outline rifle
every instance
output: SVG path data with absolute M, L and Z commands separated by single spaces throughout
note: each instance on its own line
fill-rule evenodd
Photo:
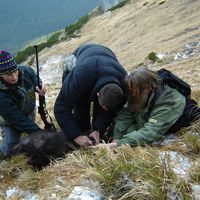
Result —
M 44 124 L 45 125 L 44 130 L 51 131 L 56 131 L 55 125 L 53 123 L 51 116 L 49 115 L 47 109 L 46 111 L 46 107 L 45 96 L 38 95 L 39 99 L 38 113 L 39 113 L 42 120 Z M 38 54 L 37 44 L 36 46 L 35 44 L 34 49 L 35 47 L 36 59 L 37 75 L 37 82 L 38 82 L 37 84 L 39 89 L 43 88 L 42 87 L 40 80 L 39 71 Z

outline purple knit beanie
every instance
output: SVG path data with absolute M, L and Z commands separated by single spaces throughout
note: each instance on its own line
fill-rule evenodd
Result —
M 0 50 L 0 75 L 3 75 L 11 73 L 17 70 L 18 69 L 17 64 L 14 58 L 11 54 L 6 51 L 2 50 Z

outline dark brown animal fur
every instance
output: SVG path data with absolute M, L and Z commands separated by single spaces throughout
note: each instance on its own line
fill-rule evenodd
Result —
M 63 157 L 68 152 L 73 150 L 73 146 L 68 140 L 65 134 L 56 132 L 45 132 L 41 131 L 33 134 L 31 134 L 20 139 L 19 144 L 15 146 L 15 147 L 12 154 L 18 154 L 22 153 L 26 155 L 26 156 L 30 158 L 29 163 L 31 165 L 36 169 L 40 170 L 41 169 L 50 163 L 51 160 L 54 159 Z

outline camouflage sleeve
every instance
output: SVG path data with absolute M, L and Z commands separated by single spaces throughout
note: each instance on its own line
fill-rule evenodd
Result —
M 126 134 L 127 131 L 130 126 L 134 124 L 134 121 L 132 116 L 131 115 L 130 110 L 129 112 L 128 108 L 125 107 L 117 113 L 117 115 L 114 120 L 115 125 L 113 135 L 113 139 L 120 139 L 122 138 L 124 134 Z
M 185 105 L 185 99 L 182 95 L 178 93 L 177 93 L 174 89 L 162 96 L 155 104 L 155 105 L 150 113 L 148 118 L 146 119 L 145 120 L 143 124 L 140 124 L 140 128 L 137 130 L 133 129 L 129 129 L 118 142 L 118 145 L 127 144 L 132 145 L 130 146 L 148 144 L 154 142 L 155 142 L 164 138 L 164 135 L 169 129 L 178 119 L 183 113 L 183 112 Z

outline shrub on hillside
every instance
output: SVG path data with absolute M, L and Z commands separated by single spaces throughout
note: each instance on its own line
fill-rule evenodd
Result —
M 15 57 L 16 61 L 18 64 L 23 62 L 28 59 L 29 56 L 35 53 L 35 48 L 34 50 L 33 46 L 29 46 L 23 50 L 18 52 Z M 42 43 L 38 45 L 38 51 L 40 51 L 45 48 L 47 47 L 51 47 L 54 44 L 59 41 L 59 37 L 61 33 L 62 32 L 57 32 L 52 35 L 51 35 L 47 41 Z
M 154 52 L 153 52 L 149 53 L 149 55 L 147 57 L 148 59 L 154 62 L 156 62 L 158 59 L 157 54 Z
M 16 54 L 15 59 L 18 64 L 28 59 L 28 57 L 34 53 L 34 48 L 31 46 L 28 47 L 24 49 L 25 50 L 20 51 Z
M 86 15 L 80 18 L 79 19 L 75 24 L 72 24 L 68 26 L 65 28 L 65 32 L 69 35 L 71 35 L 77 30 L 81 29 L 82 28 L 84 24 L 86 24 L 89 19 L 88 15 Z
M 109 11 L 113 11 L 114 10 L 122 7 L 128 3 L 129 2 L 131 1 L 129 0 L 124 0 L 122 1 L 115 6 L 113 6 L 113 7 L 109 9 Z
M 59 37 L 61 33 L 62 32 L 58 32 L 54 33 L 47 41 L 46 44 L 50 46 L 53 44 L 54 44 L 59 41 Z

